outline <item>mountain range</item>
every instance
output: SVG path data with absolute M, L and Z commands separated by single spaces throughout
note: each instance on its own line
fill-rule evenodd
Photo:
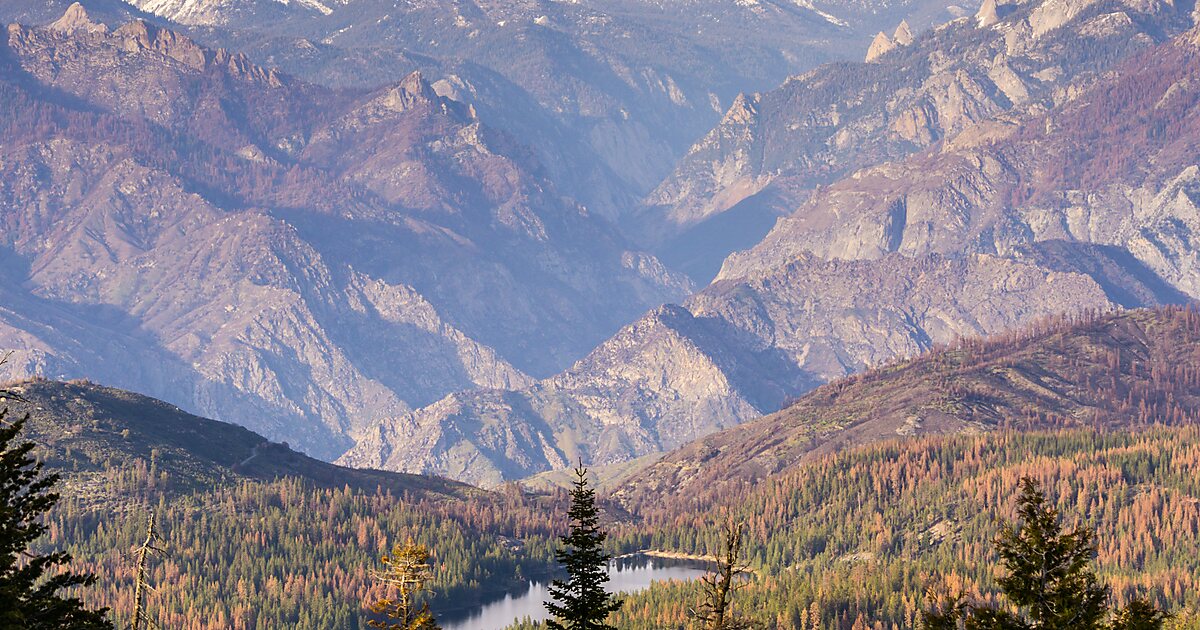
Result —
M 630 246 L 617 230 L 556 190 L 530 150 L 478 121 L 471 107 L 438 95 L 419 72 L 380 90 L 334 90 L 257 66 L 241 55 L 202 47 L 187 37 L 138 20 L 109 31 L 77 4 L 47 28 L 9 26 L 1 55 L 4 140 L 0 147 L 4 274 L 3 346 L 16 349 L 5 368 L 9 375 L 85 376 L 163 398 L 219 418 L 232 418 L 322 457 L 337 457 L 359 428 L 466 387 L 516 387 L 563 366 L 648 307 L 686 294 L 688 282 Z
M 1193 240 L 1197 224 L 1197 9 L 1156 0 L 1039 0 L 978 6 L 688 2 L 664 7 L 651 3 L 409 3 L 358 2 L 96 2 L 94 7 L 14 3 L 3 16 L 49 23 L 8 26 L 0 53 L 0 348 L 12 350 L 2 376 L 81 377 L 153 395 L 196 413 L 239 423 L 325 460 L 493 485 L 584 461 L 607 466 L 655 455 L 772 412 L 826 382 L 965 338 L 998 334 L 1053 315 L 1185 303 L 1199 295 Z
M 518 392 L 461 394 L 419 411 L 364 439 L 344 461 L 442 473 L 487 483 L 557 466 L 579 454 L 599 464 L 616 463 L 671 448 L 686 440 L 772 411 L 813 385 L 962 338 L 995 334 L 1055 314 L 1190 302 L 1196 296 L 1192 235 L 1197 220 L 1194 109 L 1197 36 L 1190 7 L 1071 5 L 1052 30 L 1040 3 L 1009 10 L 998 22 L 963 18 L 861 68 L 865 74 L 884 63 L 917 63 L 904 56 L 924 51 L 924 60 L 955 59 L 953 47 L 986 40 L 1021 52 L 1035 46 L 1088 52 L 1068 75 L 1070 56 L 1053 56 L 1059 88 L 1044 87 L 1045 101 L 1032 99 L 942 129 L 928 147 L 814 189 L 755 246 L 729 256 L 714 282 L 677 307 L 659 308 L 626 328 L 568 371 Z M 940 93 L 948 103 L 962 102 L 953 83 Z M 926 80 L 893 66 L 887 76 Z M 873 120 L 887 119 L 886 99 L 880 100 Z M 1006 64 L 1002 47 L 991 62 Z M 878 142 L 892 141 L 886 124 Z M 956 81 L 970 75 L 955 69 Z

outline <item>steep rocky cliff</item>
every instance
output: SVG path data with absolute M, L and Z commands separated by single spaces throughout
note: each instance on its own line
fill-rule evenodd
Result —
M 909 45 L 898 46 L 882 32 L 871 47 L 870 64 L 830 64 L 790 79 L 774 90 L 737 97 L 720 124 L 695 145 L 648 197 L 634 224 L 668 261 L 684 266 L 700 281 L 712 279 L 725 255 L 751 245 L 745 241 L 764 236 L 777 217 L 791 213 L 816 190 L 863 168 L 919 152 L 987 120 L 1007 115 L 1020 116 L 1055 106 L 1099 79 L 1111 66 L 1128 56 L 1192 27 L 1191 7 L 1169 2 L 1065 0 L 1058 2 L 1027 2 L 990 7 L 996 21 L 962 18 L 922 33 Z M 726 226 L 735 222 L 741 225 L 737 231 L 708 225 Z M 896 38 L 907 40 L 912 36 L 898 28 Z
M 529 149 L 480 123 L 469 106 L 441 97 L 418 73 L 379 91 L 340 91 L 319 87 L 253 64 L 240 54 L 204 48 L 185 36 L 138 21 L 106 30 L 75 8 L 49 28 L 8 27 L 0 50 L 2 261 L 6 282 L 0 347 L 15 350 L 3 374 L 91 378 L 156 395 L 206 415 L 241 422 L 321 456 L 336 457 L 371 421 L 433 402 L 452 391 L 475 387 L 518 387 L 564 367 L 645 309 L 683 295 L 687 287 L 649 256 L 629 249 L 613 228 L 555 190 Z
M 453 414 L 470 416 L 482 426 L 502 416 L 512 433 L 543 435 L 540 443 L 556 445 L 554 456 L 510 467 L 506 448 L 494 448 L 470 470 L 488 470 L 487 477 L 467 477 L 489 482 L 580 455 L 599 464 L 627 460 L 670 445 L 665 430 L 694 434 L 751 419 L 810 386 L 959 339 L 1000 333 L 1053 314 L 1187 302 L 1198 296 L 1194 263 L 1196 118 L 1196 34 L 1193 30 L 1113 64 L 1113 70 L 1085 88 L 1062 91 L 1056 106 L 1016 110 L 970 126 L 912 157 L 865 169 L 822 189 L 754 248 L 729 258 L 717 281 L 672 311 L 677 319 L 703 322 L 703 326 L 674 327 L 675 336 L 649 334 L 667 310 L 650 314 L 568 372 L 518 392 L 457 399 Z M 440 456 L 455 442 L 429 443 L 392 461 L 382 456 L 362 460 L 377 465 L 471 475 L 467 468 L 451 470 Z M 541 403 L 547 391 L 563 394 L 562 382 L 570 382 L 568 403 Z M 635 413 L 606 414 L 608 408 L 653 409 L 652 423 Z M 422 423 L 434 427 L 447 412 L 429 407 Z M 387 436 L 371 441 L 373 453 L 386 451 Z M 692 355 L 681 348 L 721 348 L 712 354 Z M 691 378 L 674 377 L 682 365 Z M 637 354 L 612 352 L 634 346 Z

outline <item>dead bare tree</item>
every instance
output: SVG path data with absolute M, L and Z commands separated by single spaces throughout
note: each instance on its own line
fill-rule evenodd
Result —
M 742 577 L 749 574 L 750 567 L 741 559 L 745 524 L 729 519 L 722 529 L 722 543 L 717 558 L 717 568 L 702 578 L 703 600 L 699 607 L 691 611 L 693 618 L 703 630 L 749 630 L 759 627 L 754 621 L 737 615 L 734 611 L 734 594 L 747 585 L 747 581 Z
M 146 577 L 146 560 L 149 555 L 165 553 L 164 549 L 158 545 L 164 542 L 155 531 L 156 515 L 151 511 L 149 519 L 145 540 L 142 545 L 134 550 L 136 557 L 135 584 L 135 609 L 133 617 L 132 630 L 141 630 L 153 627 L 159 627 L 157 623 L 150 619 L 145 606 L 146 592 L 156 590 L 148 584 Z

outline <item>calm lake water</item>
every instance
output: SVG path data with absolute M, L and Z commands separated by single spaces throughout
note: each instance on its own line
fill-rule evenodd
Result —
M 471 609 L 440 614 L 437 619 L 444 630 L 499 630 L 524 617 L 541 620 L 547 617 L 542 603 L 549 599 L 548 580 L 544 582 L 531 582 L 523 592 L 498 597 L 492 601 Z M 613 561 L 609 570 L 610 577 L 609 592 L 634 592 L 647 588 L 654 582 L 669 580 L 688 580 L 698 578 L 706 573 L 702 565 L 681 561 L 636 556 Z

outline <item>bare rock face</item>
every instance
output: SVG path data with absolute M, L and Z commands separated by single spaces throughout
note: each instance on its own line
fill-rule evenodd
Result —
M 646 309 L 685 295 L 689 285 L 552 186 L 529 148 L 481 123 L 468 106 L 441 97 L 419 73 L 383 89 L 342 91 L 319 87 L 250 63 L 242 54 L 206 48 L 185 36 L 137 20 L 110 31 L 94 27 L 83 10 L 74 6 L 50 28 L 8 27 L 0 75 L 7 104 L 0 115 L 1 270 L 6 287 L 0 312 L 0 348 L 15 350 L 1 377 L 87 377 L 157 396 L 209 416 L 242 423 L 322 457 L 335 458 L 380 419 L 397 417 L 465 388 L 521 388 L 564 368 Z
M 92 33 L 105 33 L 108 29 L 104 24 L 92 21 L 83 6 L 75 1 L 60 18 L 49 25 L 49 29 L 60 33 L 69 34 L 81 31 Z
M 756 246 L 729 258 L 715 282 L 680 306 L 660 309 L 619 333 L 571 369 L 520 391 L 457 396 L 453 405 L 428 407 L 412 414 L 430 431 L 455 417 L 454 426 L 475 428 L 455 439 L 470 442 L 470 461 L 445 455 L 460 448 L 457 441 L 419 440 L 420 449 L 406 449 L 407 439 L 372 441 L 362 463 L 455 475 L 483 473 L 471 480 L 491 484 L 578 457 L 599 464 L 624 461 L 671 446 L 673 437 L 695 435 L 741 422 L 816 383 L 831 380 L 961 339 L 1001 333 L 1051 315 L 1187 302 L 1200 295 L 1194 244 L 1200 229 L 1200 171 L 1187 147 L 1200 135 L 1200 118 L 1194 115 L 1200 83 L 1190 31 L 1175 39 L 1136 53 L 1052 108 L 1004 109 L 986 121 L 960 99 L 937 110 L 960 118 L 961 131 L 915 155 L 862 170 L 816 192 Z M 959 95 L 987 93 L 966 71 L 941 79 Z M 1107 140 L 1082 153 L 1098 120 L 1114 122 Z M 521 445 L 535 443 L 554 447 L 533 461 Z M 761 111 L 762 104 L 747 99 L 739 112 Z M 1173 129 L 1173 134 L 1147 134 L 1145 126 Z
M 910 26 L 906 20 L 902 20 L 894 32 L 892 39 L 897 46 L 909 46 L 915 41 Z
M 1121 20 L 1088 0 L 1056 0 L 1003 6 L 985 4 L 979 13 L 986 30 L 970 20 L 957 20 L 928 31 L 907 46 L 897 45 L 907 29 L 897 28 L 896 38 L 877 34 L 866 64 L 831 64 L 790 79 L 776 89 L 745 99 L 756 104 L 751 114 L 742 107 L 694 145 L 666 179 L 644 199 L 635 221 L 640 235 L 665 256 L 706 258 L 715 270 L 726 255 L 746 248 L 748 224 L 763 237 L 778 217 L 792 213 L 818 186 L 826 186 L 863 168 L 903 158 L 995 117 L 1054 106 L 1091 83 L 1107 68 L 1135 50 L 1143 49 L 1189 28 L 1194 22 L 1186 10 L 1164 3 L 1131 0 L 1121 3 Z M 743 231 L 726 229 L 736 222 Z
M 992 27 L 1001 21 L 998 12 L 997 0 L 984 0 L 974 19 L 978 28 L 985 28 Z
M 866 54 L 865 61 L 869 63 L 878 59 L 896 48 L 897 44 L 883 32 L 879 32 L 875 37 L 869 47 Z

